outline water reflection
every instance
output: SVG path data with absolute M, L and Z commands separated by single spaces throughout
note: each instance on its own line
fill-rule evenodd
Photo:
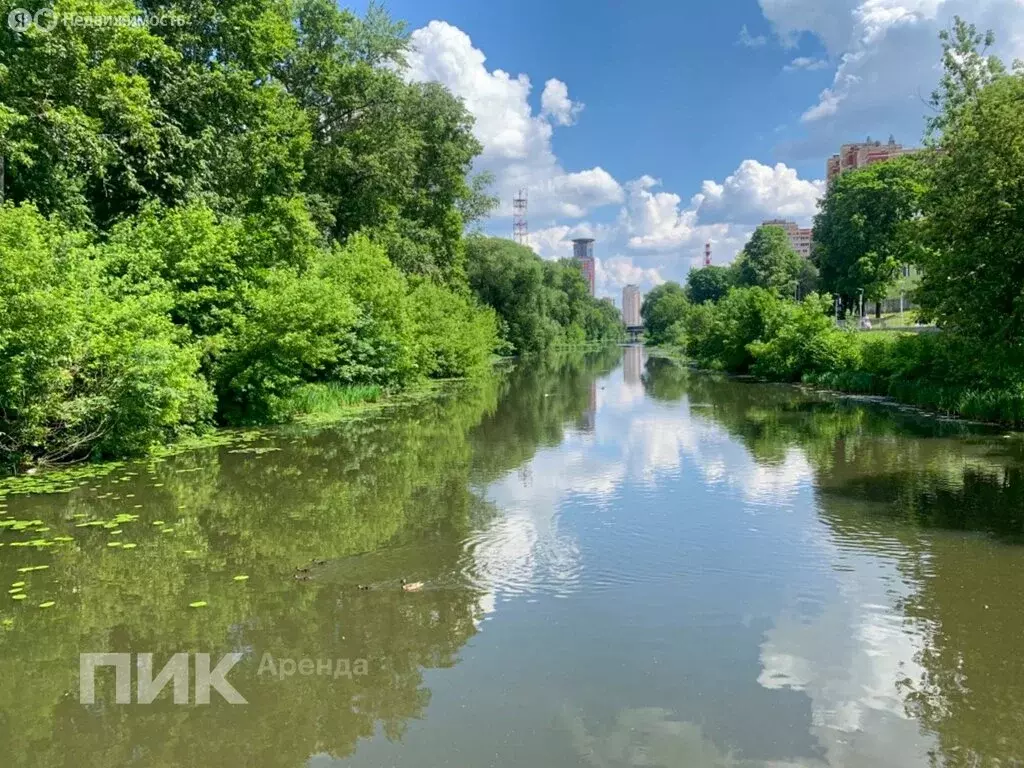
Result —
M 698 375 L 634 346 L 587 354 L 558 352 L 477 385 L 458 386 L 438 401 L 328 428 L 239 433 L 227 444 L 77 479 L 61 493 L 0 497 L 0 571 L 30 595 L 0 607 L 0 751 L 9 765 L 423 766 L 449 764 L 509 766 L 877 766 L 1018 764 L 1024 756 L 1024 664 L 1016 653 L 1024 594 L 1024 453 L 1019 440 L 782 387 Z M 248 706 L 174 707 L 168 693 L 152 706 L 114 707 L 108 680 L 95 707 L 76 703 L 80 651 L 153 652 L 159 665 L 175 652 L 244 653 L 231 678 Z M 263 654 L 279 659 L 367 660 L 366 675 L 260 675 Z M 404 592 L 402 579 L 424 583 L 422 591 Z

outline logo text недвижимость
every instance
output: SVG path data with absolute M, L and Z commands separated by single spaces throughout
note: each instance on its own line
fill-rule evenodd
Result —
M 16 8 L 10 11 L 7 16 L 8 27 L 18 33 L 25 33 L 34 28 L 42 32 L 51 32 L 58 26 L 95 28 L 102 27 L 156 27 L 185 26 L 186 18 L 178 14 L 104 15 L 100 14 L 60 14 L 51 8 L 45 7 L 34 12 L 21 8 Z

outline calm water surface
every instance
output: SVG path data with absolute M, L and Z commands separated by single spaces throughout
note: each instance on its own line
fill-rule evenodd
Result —
M 0 766 L 123 766 L 505 768 L 776 766 L 1013 766 L 1024 762 L 1024 452 L 1021 439 L 869 405 L 818 398 L 793 388 L 737 382 L 694 374 L 630 348 L 533 362 L 485 385 L 461 385 L 439 401 L 335 426 L 237 434 L 228 443 L 154 461 L 121 464 L 59 483 L 48 493 L 13 485 L 0 495 L 0 659 Z M 96 704 L 79 703 L 79 653 L 153 653 L 158 671 L 174 653 L 243 654 L 227 678 L 248 704 L 174 705 L 169 685 L 153 704 L 117 705 L 111 670 L 99 674 Z M 417 592 L 402 591 L 402 578 L 425 585 Z

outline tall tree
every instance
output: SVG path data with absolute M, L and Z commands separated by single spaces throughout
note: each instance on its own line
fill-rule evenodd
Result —
M 678 283 L 670 281 L 662 284 L 649 291 L 644 298 L 641 310 L 641 314 L 647 334 L 654 343 L 664 343 L 670 341 L 669 329 L 678 322 L 683 320 L 689 304 L 685 291 Z
M 71 223 L 85 225 L 92 222 L 94 209 L 129 206 L 145 198 L 168 143 L 173 143 L 176 131 L 154 96 L 147 73 L 161 73 L 180 56 L 143 25 L 91 27 L 59 23 L 50 32 L 33 27 L 21 33 L 0 27 L 0 54 L 4 63 L 0 72 L 0 152 L 5 158 L 5 198 L 16 203 L 32 201 L 43 214 L 58 214 Z M 137 6 L 127 0 L 108 0 L 88 4 L 89 15 L 135 16 Z M 52 7 L 60 15 L 84 12 L 81 2 L 63 0 Z
M 503 321 L 505 337 L 516 352 L 531 352 L 544 348 L 552 340 L 555 330 L 544 316 L 544 270 L 541 260 L 528 248 L 504 239 L 475 236 L 468 239 L 467 246 L 468 258 L 467 269 L 470 285 L 480 300 L 495 310 Z
M 942 150 L 935 161 L 934 182 L 923 203 L 931 223 L 928 229 L 932 248 L 925 253 L 919 300 L 927 316 L 978 341 L 991 352 L 1007 351 L 1024 356 L 1024 109 L 1024 74 L 1003 76 L 985 85 L 971 101 L 958 105 L 950 114 L 940 138 Z
M 797 280 L 801 267 L 801 259 L 793 249 L 785 230 L 777 226 L 762 226 L 757 228 L 738 259 L 738 280 L 740 285 L 751 287 L 760 287 L 785 293 L 794 294 Z
M 736 270 L 730 267 L 710 265 L 699 269 L 691 270 L 688 275 L 686 289 L 689 300 L 697 304 L 719 301 L 736 282 L 737 278 Z
M 903 157 L 847 173 L 834 180 L 820 206 L 814 229 L 815 248 L 813 258 L 820 272 L 821 286 L 824 290 L 841 296 L 845 306 L 852 306 L 862 293 L 867 301 L 880 302 L 896 282 L 904 265 L 917 263 L 922 255 L 921 223 L 922 199 L 928 188 L 928 162 L 916 157 Z
M 995 34 L 990 30 L 982 35 L 975 26 L 955 15 L 952 29 L 941 31 L 939 36 L 942 43 L 944 73 L 939 85 L 932 94 L 930 103 L 936 113 L 928 120 L 928 133 L 933 141 L 938 139 L 946 128 L 962 109 L 972 102 L 986 85 L 1006 73 L 1005 65 L 997 56 L 987 54 L 995 41 Z

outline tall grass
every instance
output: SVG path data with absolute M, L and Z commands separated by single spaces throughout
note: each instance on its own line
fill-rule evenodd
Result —
M 379 402 L 385 394 L 383 388 L 377 385 L 348 385 L 331 382 L 307 384 L 296 389 L 286 401 L 282 410 L 294 417 L 313 417 L 327 419 L 345 414 L 357 406 Z

